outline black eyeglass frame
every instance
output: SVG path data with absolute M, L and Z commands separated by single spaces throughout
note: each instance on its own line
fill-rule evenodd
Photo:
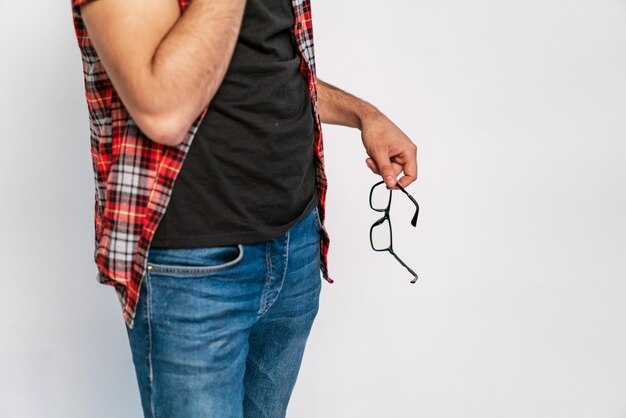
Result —
M 386 208 L 382 209 L 375 208 L 372 202 L 373 193 L 376 187 L 384 183 L 384 181 L 380 181 L 373 185 L 370 191 L 369 202 L 371 209 L 372 209 L 378 212 L 384 212 L 384 216 L 373 223 L 370 229 L 370 243 L 373 250 L 378 252 L 387 251 L 395 257 L 397 261 L 407 269 L 414 277 L 410 282 L 414 284 L 418 279 L 418 275 L 400 259 L 393 249 L 393 239 L 390 215 L 390 208 L 393 189 L 389 189 L 389 199 Z M 388 221 L 389 229 L 389 235 L 390 239 L 388 248 L 379 249 L 374 246 L 373 239 L 373 231 L 375 227 L 385 222 L 386 219 Z M 411 221 L 411 226 L 416 227 L 419 210 L 419 206 L 416 200 L 398 183 L 395 185 L 412 201 L 416 208 L 415 213 Z

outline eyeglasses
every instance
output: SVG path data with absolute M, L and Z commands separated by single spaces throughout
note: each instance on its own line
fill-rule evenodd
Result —
M 393 189 L 387 189 L 383 180 L 373 186 L 370 192 L 369 202 L 372 209 L 379 212 L 384 212 L 384 216 L 373 223 L 370 229 L 370 243 L 374 251 L 388 251 L 414 276 L 410 283 L 415 283 L 418 279 L 418 275 L 401 260 L 393 250 L 392 233 L 390 217 L 390 208 Z M 412 201 L 416 208 L 415 213 L 411 221 L 411 226 L 416 227 L 417 219 L 419 211 L 419 206 L 415 199 L 398 183 L 395 185 Z

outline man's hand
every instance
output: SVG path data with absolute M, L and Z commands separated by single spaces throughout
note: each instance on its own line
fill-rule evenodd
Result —
M 321 122 L 357 128 L 361 130 L 362 141 L 369 156 L 366 160 L 366 164 L 374 173 L 382 176 L 388 189 L 397 189 L 396 181 L 404 188 L 417 179 L 417 164 L 416 147 L 406 135 L 380 111 L 372 105 L 338 88 L 318 79 L 318 97 Z M 397 181 L 397 176 L 404 171 L 404 176 Z
M 392 188 L 397 190 L 396 181 L 405 188 L 417 179 L 417 147 L 398 127 L 379 111 L 363 116 L 361 124 L 361 137 L 367 153 L 370 157 L 366 158 L 366 164 L 374 173 L 382 176 L 388 189 Z M 404 171 L 404 176 L 397 181 L 397 176 Z

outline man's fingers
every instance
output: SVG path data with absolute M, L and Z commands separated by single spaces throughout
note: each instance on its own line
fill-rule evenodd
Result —
M 380 175 L 380 172 L 375 162 L 372 158 L 368 157 L 365 161 L 368 168 L 375 174 Z M 392 165 L 396 178 L 403 170 L 403 165 L 392 161 Z
M 404 176 L 398 180 L 402 187 L 406 187 L 410 184 L 417 179 L 417 163 L 415 155 L 409 154 L 407 159 L 403 166 Z
M 379 148 L 371 151 L 371 156 L 375 162 L 379 170 L 379 175 L 381 175 L 386 184 L 387 188 L 393 188 L 397 181 L 395 173 L 387 151 L 383 148 Z
M 374 161 L 369 157 L 367 158 L 366 158 L 365 162 L 368 168 L 375 174 L 379 174 L 378 168 L 377 167 Z

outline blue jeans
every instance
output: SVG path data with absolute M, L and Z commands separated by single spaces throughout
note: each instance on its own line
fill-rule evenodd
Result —
M 150 248 L 148 254 L 149 269 L 140 290 L 140 298 L 133 329 L 127 329 L 145 418 L 192 418 L 209 417 L 226 418 L 283 417 L 298 375 L 307 339 L 318 310 L 321 285 L 319 244 L 321 226 L 317 207 L 286 232 L 270 240 L 249 244 L 194 248 Z

